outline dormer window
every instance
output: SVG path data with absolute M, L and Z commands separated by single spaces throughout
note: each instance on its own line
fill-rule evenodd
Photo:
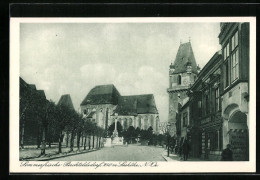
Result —
M 181 85 L 181 75 L 178 75 L 177 80 L 177 84 L 180 85 Z

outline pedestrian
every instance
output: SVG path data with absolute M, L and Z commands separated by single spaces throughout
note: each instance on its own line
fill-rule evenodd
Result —
M 226 149 L 223 150 L 221 156 L 221 160 L 224 161 L 233 161 L 233 153 L 231 149 L 231 145 L 229 144 L 228 143 Z
M 45 155 L 45 152 L 46 144 L 44 139 L 41 144 L 41 155 Z
M 185 139 L 183 145 L 182 150 L 183 148 L 183 152 L 184 160 L 185 162 L 188 158 L 189 151 L 190 147 L 189 149 L 189 144 L 187 140 L 188 139 Z

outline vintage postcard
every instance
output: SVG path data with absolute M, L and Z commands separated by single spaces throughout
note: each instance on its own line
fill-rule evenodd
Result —
M 252 17 L 222 17 L 188 18 L 10 18 L 10 173 L 25 173 L 156 173 L 227 172 L 255 172 L 256 156 L 256 32 L 256 19 Z

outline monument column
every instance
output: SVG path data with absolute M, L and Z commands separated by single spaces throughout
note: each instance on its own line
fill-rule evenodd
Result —
M 117 121 L 118 115 L 119 114 L 115 113 L 115 117 L 116 115 L 115 120 L 115 128 L 113 134 L 114 137 L 118 137 L 117 126 Z

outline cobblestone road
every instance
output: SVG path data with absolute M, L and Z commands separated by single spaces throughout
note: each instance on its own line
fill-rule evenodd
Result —
M 165 161 L 161 154 L 164 152 L 164 149 L 160 147 L 149 146 L 133 145 L 130 145 L 126 146 L 122 146 L 106 147 L 96 151 L 83 154 L 71 156 L 60 158 L 54 159 L 54 161 Z

